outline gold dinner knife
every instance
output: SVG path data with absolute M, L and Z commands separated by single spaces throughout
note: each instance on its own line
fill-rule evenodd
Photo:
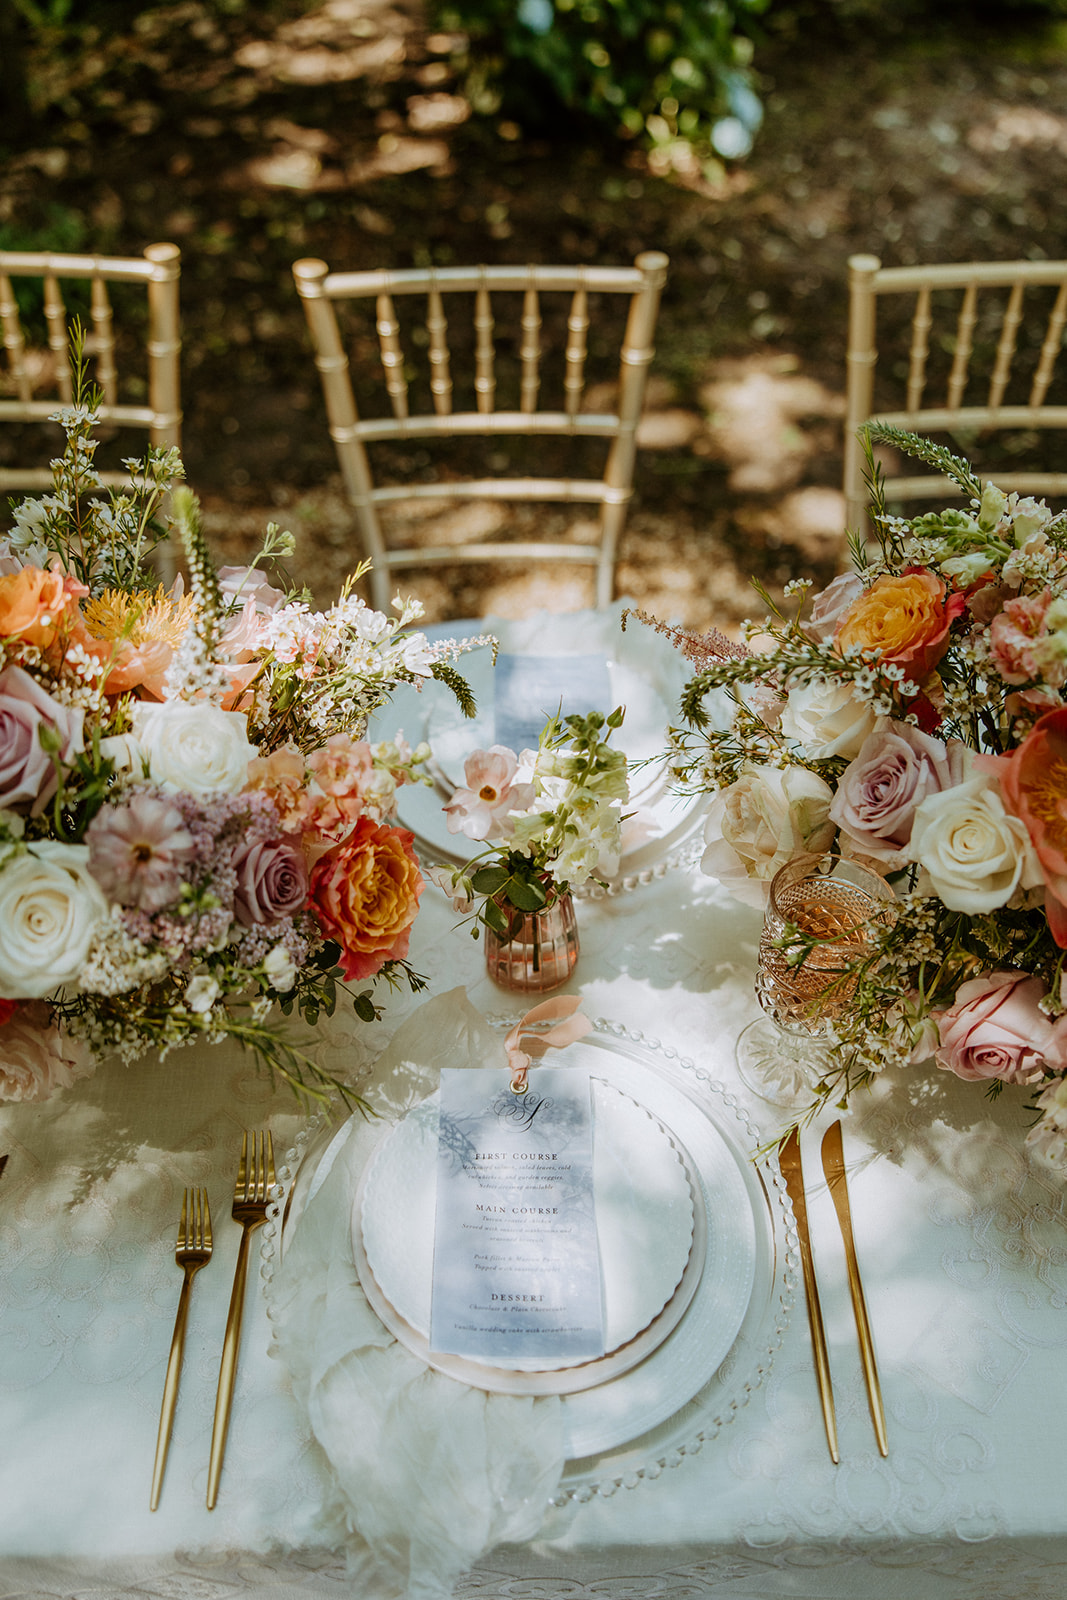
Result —
M 812 1341 L 817 1382 L 829 1451 L 834 1464 L 839 1464 L 836 1418 L 826 1342 L 809 1232 L 798 1129 L 794 1127 L 779 1149 L 779 1164 L 793 1208 L 799 1243 L 807 1309 Z
M 822 1143 L 822 1163 L 837 1215 L 845 1250 L 849 1285 L 872 1421 L 879 1450 L 883 1457 L 888 1456 L 888 1447 L 885 1415 L 868 1314 L 863 1291 L 855 1245 L 843 1154 L 841 1124 L 839 1119 L 826 1131 Z

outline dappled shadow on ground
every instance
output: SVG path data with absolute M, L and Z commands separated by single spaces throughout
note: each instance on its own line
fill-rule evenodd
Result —
M 774 592 L 806 572 L 824 582 L 844 557 L 841 484 L 847 255 L 871 250 L 890 262 L 1067 255 L 1067 220 L 1059 203 L 1067 170 L 1067 67 L 1056 35 L 937 34 L 880 40 L 773 39 L 757 59 L 768 120 L 748 163 L 713 183 L 693 173 L 656 173 L 632 146 L 591 142 L 562 125 L 552 139 L 470 111 L 455 66 L 452 37 L 428 34 L 416 5 L 389 0 L 288 1 L 253 16 L 186 0 L 142 14 L 128 35 L 104 35 L 79 59 L 44 61 L 62 108 L 27 126 L 0 174 L 0 244 L 132 253 L 163 237 L 181 244 L 185 458 L 221 556 L 234 560 L 254 547 L 267 519 L 289 524 L 302 541 L 294 572 L 325 600 L 355 561 L 351 529 L 290 269 L 293 259 L 314 254 L 343 267 L 558 260 L 628 263 L 641 249 L 663 248 L 671 258 L 630 519 L 620 553 L 619 588 L 662 617 L 731 628 L 758 608 L 750 576 Z M 486 565 L 450 584 L 439 573 L 411 579 L 435 616 L 588 604 L 592 589 L 580 568 L 563 579 Z M 456 511 L 398 511 L 397 539 L 446 540 Z M 579 520 L 565 509 L 537 513 L 539 525 L 581 539 Z M 493 508 L 464 525 L 497 538 Z

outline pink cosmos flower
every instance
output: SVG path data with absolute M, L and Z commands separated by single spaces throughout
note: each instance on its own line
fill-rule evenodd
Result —
M 146 792 L 137 792 L 123 805 L 105 806 L 94 818 L 87 831 L 90 872 L 110 900 L 153 914 L 175 899 L 181 887 L 183 868 L 195 854 L 195 844 L 180 811 L 169 801 Z
M 260 569 L 245 565 L 220 567 L 217 574 L 220 590 L 226 600 L 238 602 L 243 608 L 252 603 L 258 613 L 271 613 L 285 603 L 285 595 L 269 583 Z
M 464 771 L 466 787 L 457 788 L 452 801 L 444 809 L 448 831 L 453 834 L 460 833 L 473 840 L 488 841 L 509 837 L 515 828 L 507 813 L 526 810 L 534 801 L 534 786 L 530 783 L 513 781 L 518 767 L 518 759 L 515 753 L 506 747 L 494 744 L 488 751 L 476 750 L 466 759 Z
M 1040 1081 L 1047 1070 L 1062 1072 L 1067 1066 L 1067 1025 L 1062 1020 L 1054 1025 L 1037 1005 L 1046 991 L 1041 979 L 1016 971 L 998 971 L 960 984 L 953 1006 L 936 1015 L 941 1043 L 934 1056 L 938 1064 L 966 1081 L 1000 1080 L 1007 1083 L 1028 1084 Z
M 250 599 L 240 612 L 231 619 L 220 640 L 220 650 L 231 660 L 237 662 L 248 662 L 259 648 L 265 636 L 265 627 L 260 613 Z

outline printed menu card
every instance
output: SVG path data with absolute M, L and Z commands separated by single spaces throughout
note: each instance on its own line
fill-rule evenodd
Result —
M 611 681 L 608 662 L 602 655 L 580 654 L 549 657 L 501 653 L 497 659 L 494 677 L 495 742 L 518 752 L 528 748 L 536 748 L 545 722 L 558 711 L 564 716 L 599 711 L 607 715 L 613 707 Z
M 591 1097 L 589 1076 L 577 1069 L 536 1067 L 522 1093 L 511 1091 L 509 1069 L 442 1069 L 441 1074 L 436 1213 L 430 1343 L 432 1350 L 477 1359 L 590 1359 L 604 1354 L 603 1308 L 594 1200 Z

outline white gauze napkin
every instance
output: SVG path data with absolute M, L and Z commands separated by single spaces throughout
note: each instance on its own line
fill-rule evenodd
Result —
M 489 1395 L 431 1371 L 396 1341 L 371 1310 L 358 1280 L 351 1241 L 352 1209 L 357 1183 L 369 1153 L 384 1131 L 381 1121 L 365 1121 L 357 1112 L 326 1178 L 300 1215 L 270 1285 L 275 1354 L 286 1364 L 296 1398 L 326 1459 L 332 1499 L 323 1508 L 323 1524 L 343 1539 L 361 1600 L 448 1600 L 457 1578 L 497 1543 L 529 1540 L 538 1528 L 564 1468 L 560 1399 Z M 502 1035 L 490 1028 L 459 988 L 425 1003 L 401 1026 L 376 1068 L 368 1097 L 381 1118 L 396 1121 L 437 1087 L 440 1067 L 506 1065 Z

